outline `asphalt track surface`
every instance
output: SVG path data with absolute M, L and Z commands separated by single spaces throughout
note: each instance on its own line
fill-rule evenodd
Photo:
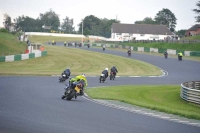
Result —
M 59 133 L 63 132 L 72 133 L 200 133 L 200 127 L 194 125 L 173 121 L 166 119 L 162 119 L 124 110 L 106 106 L 95 102 L 85 97 L 79 97 L 70 101 L 62 100 L 61 97 L 64 91 L 65 83 L 58 83 L 58 76 L 42 76 L 38 77 L 32 76 L 0 76 L 0 132 L 11 133 Z M 191 81 L 200 80 L 200 62 L 191 61 L 187 60 L 179 61 L 177 59 L 173 58 L 164 59 L 163 57 L 142 54 L 132 53 L 132 58 L 150 63 L 168 72 L 166 76 L 156 77 L 118 77 L 113 81 L 108 80 L 104 83 L 99 83 L 98 78 L 100 77 L 88 77 L 89 87 L 90 88 L 98 86 L 125 85 L 129 84 L 132 85 L 149 84 L 180 84 L 187 81 Z M 105 53 L 127 57 L 126 52 L 122 52 L 109 50 L 106 49 Z M 103 52 L 102 49 L 94 48 L 81 47 L 81 49 Z M 64 46 L 61 43 L 60 46 Z

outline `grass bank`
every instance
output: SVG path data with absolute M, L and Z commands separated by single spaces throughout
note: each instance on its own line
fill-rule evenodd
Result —
M 12 55 L 19 54 L 23 54 L 25 50 L 27 45 L 25 44 L 27 43 L 23 42 L 21 43 L 18 39 L 18 37 L 9 33 L 0 32 L 0 56 Z
M 72 72 L 72 75 L 78 75 L 82 73 L 84 73 L 87 75 L 99 75 L 106 67 L 110 68 L 114 65 L 116 65 L 119 71 L 118 75 L 131 75 L 144 76 L 157 75 L 161 75 L 161 71 L 156 67 L 150 64 L 140 61 L 122 57 L 118 56 L 89 51 L 83 50 L 79 48 L 63 47 L 48 45 L 44 45 L 45 48 L 48 52 L 47 56 L 20 61 L 10 62 L 1 62 L 0 65 L 0 74 L 3 75 L 60 75 L 63 70 L 68 67 L 70 67 Z
M 154 110 L 158 110 L 159 111 L 177 115 L 189 118 L 196 119 L 200 120 L 200 105 L 189 103 L 180 98 L 180 85 L 161 85 L 142 86 L 138 85 L 140 86 L 114 86 L 97 88 L 87 89 L 86 92 L 91 98 L 95 99 L 116 100 L 127 103 L 147 108 Z

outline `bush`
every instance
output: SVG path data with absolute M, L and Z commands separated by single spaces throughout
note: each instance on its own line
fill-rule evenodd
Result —
M 8 30 L 4 29 L 6 28 L 2 28 L 1 27 L 0 32 L 3 32 L 8 33 Z

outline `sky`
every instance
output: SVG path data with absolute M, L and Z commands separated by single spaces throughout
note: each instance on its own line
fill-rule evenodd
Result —
M 35 19 L 39 16 L 40 13 L 44 13 L 52 9 L 57 14 L 58 14 L 61 22 L 67 15 L 70 19 L 74 19 L 74 25 L 76 30 L 78 30 L 78 25 L 82 19 L 89 15 L 93 15 L 99 18 L 115 19 L 120 20 L 121 23 L 134 24 L 135 21 L 142 20 L 146 17 L 154 18 L 158 12 L 165 8 L 169 9 L 174 14 L 177 19 L 177 23 L 176 28 L 177 31 L 183 29 L 188 29 L 196 24 L 195 19 L 196 13 L 191 9 L 197 9 L 196 2 L 197 4 L 198 0 L 0 0 L 0 27 L 2 27 L 3 19 L 3 14 L 7 13 L 11 17 L 12 21 L 13 19 L 23 15 L 28 16 Z

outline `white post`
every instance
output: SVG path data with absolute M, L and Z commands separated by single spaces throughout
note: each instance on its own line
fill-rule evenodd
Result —
M 83 44 L 83 18 L 82 20 L 82 46 Z

